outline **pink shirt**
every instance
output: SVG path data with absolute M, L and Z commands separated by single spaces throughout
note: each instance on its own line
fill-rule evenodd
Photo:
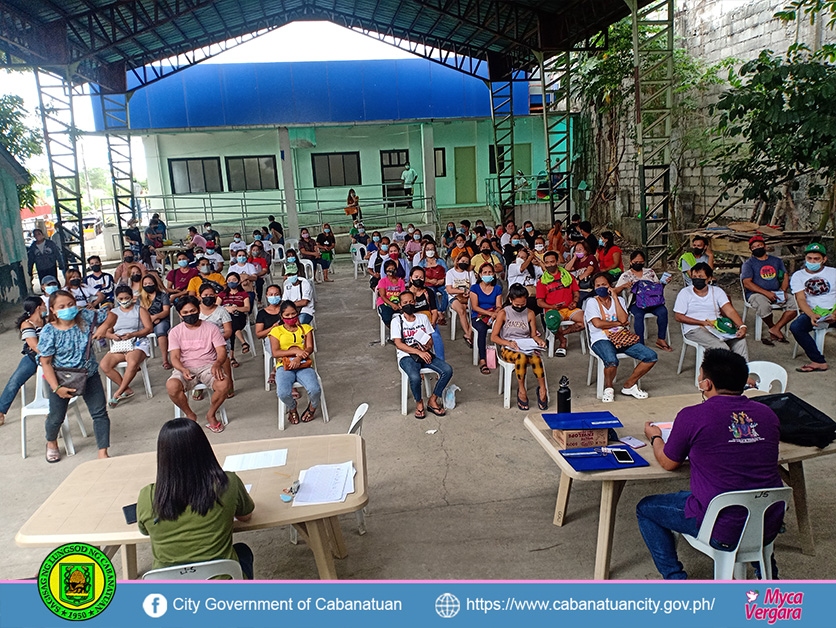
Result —
M 195 369 L 209 365 L 217 359 L 216 347 L 225 347 L 226 343 L 221 333 L 216 325 L 210 323 L 202 322 L 197 328 L 189 328 L 185 323 L 181 323 L 172 328 L 169 333 L 169 347 L 171 351 L 179 349 L 181 364 L 190 369 Z
M 376 304 L 378 306 L 382 305 L 385 301 L 379 295 L 379 288 L 383 287 L 385 293 L 388 301 L 392 301 L 392 299 L 399 296 L 405 289 L 405 284 L 403 280 L 399 278 L 396 282 L 392 282 L 388 276 L 384 275 L 378 283 L 378 296 Z
M 197 234 L 194 234 L 191 239 L 192 244 L 196 247 L 201 247 L 205 252 L 207 242 L 205 238 Z

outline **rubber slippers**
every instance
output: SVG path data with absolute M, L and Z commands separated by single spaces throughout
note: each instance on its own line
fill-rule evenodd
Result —
M 414 416 L 416 419 L 425 419 L 426 417 L 426 411 L 424 410 L 420 410 L 416 409 L 416 413 L 415 411 Z
M 111 408 L 116 408 L 121 400 L 121 398 L 119 397 L 114 397 L 108 400 L 108 406 Z
M 46 461 L 49 463 L 55 463 L 61 460 L 61 456 L 59 448 L 53 449 L 47 446 L 46 451 Z
M 794 369 L 798 372 L 803 373 L 821 372 L 825 372 L 829 369 L 820 369 L 812 367 L 808 365 L 805 365 Z
M 220 433 L 224 431 L 225 427 L 222 421 L 216 424 L 212 425 L 214 424 L 207 423 L 205 427 L 214 433 Z
M 425 407 L 430 412 L 437 416 L 442 417 L 446 415 L 446 410 L 442 408 L 435 407 L 427 403 Z
M 518 408 L 522 411 L 528 411 L 529 409 L 529 405 L 528 401 L 522 401 L 518 392 L 517 398 L 517 402 Z
M 537 400 L 538 406 L 539 409 L 544 411 L 548 409 L 548 397 L 545 401 L 541 400 L 541 396 L 540 395 L 541 390 L 538 386 L 537 396 Z

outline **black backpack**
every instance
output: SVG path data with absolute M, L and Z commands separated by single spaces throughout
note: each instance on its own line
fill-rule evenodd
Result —
M 830 417 L 792 393 L 783 393 L 751 397 L 752 400 L 766 405 L 772 409 L 778 417 L 780 422 L 780 439 L 785 442 L 802 446 L 814 446 L 820 448 L 827 447 L 836 437 L 836 423 Z

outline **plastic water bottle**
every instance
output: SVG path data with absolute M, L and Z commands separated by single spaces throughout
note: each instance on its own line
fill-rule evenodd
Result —
M 454 384 L 446 386 L 443 396 L 445 409 L 450 410 L 456 408 L 456 391 L 461 390 L 459 387 Z
M 568 377 L 564 375 L 561 378 L 559 382 L 559 388 L 557 394 L 557 413 L 571 413 L 571 391 L 569 387 L 569 381 Z

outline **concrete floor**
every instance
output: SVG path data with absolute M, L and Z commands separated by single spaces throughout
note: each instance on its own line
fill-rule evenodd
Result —
M 357 534 L 354 515 L 341 518 L 350 555 L 336 564 L 341 579 L 583 579 L 592 578 L 600 492 L 596 483 L 575 483 L 567 524 L 560 528 L 551 525 L 559 475 L 556 467 L 523 427 L 524 412 L 504 409 L 496 393 L 497 375 L 484 376 L 471 364 L 471 353 L 460 336 L 454 344 L 445 330 L 447 358 L 455 370 L 453 382 L 459 386 L 458 407 L 442 419 L 430 415 L 422 421 L 402 416 L 394 346 L 379 346 L 378 317 L 371 311 L 367 281 L 354 279 L 349 263 L 339 264 L 335 283 L 318 286 L 319 364 L 332 422 L 292 426 L 284 433 L 277 431 L 275 393 L 263 391 L 261 358 L 244 357 L 236 375 L 237 396 L 227 403 L 231 423 L 223 434 L 209 436 L 214 443 L 271 437 L 346 432 L 356 405 L 370 403 L 363 430 L 367 449 L 370 499 L 365 537 Z M 13 543 L 16 531 L 75 466 L 96 457 L 95 442 L 76 435 L 77 455 L 50 466 L 44 461 L 41 422 L 31 421 L 28 459 L 20 459 L 19 400 L 0 432 L 2 526 L 0 530 L 0 579 L 33 578 L 48 548 L 22 549 Z M 787 516 L 787 531 L 775 544 L 782 579 L 836 579 L 834 524 L 836 493 L 836 456 L 805 463 L 817 557 L 802 556 L 793 515 Z M 173 416 L 158 358 L 150 369 L 155 398 L 147 401 L 142 395 L 112 411 L 112 456 L 154 450 L 159 426 Z M 688 483 L 673 480 L 627 484 L 619 504 L 611 572 L 612 579 L 658 578 L 636 526 L 635 505 L 644 495 L 686 489 Z M 305 579 L 317 577 L 313 556 L 303 544 L 292 546 L 286 528 L 237 535 L 254 549 L 257 579 Z M 793 370 L 803 359 L 791 360 L 792 345 L 765 346 L 750 340 L 750 357 L 783 363 L 790 372 L 789 389 L 836 417 L 836 369 L 824 374 L 800 375 Z M 673 353 L 660 352 L 660 362 L 643 382 L 652 399 L 642 402 L 619 397 L 608 409 L 616 413 L 626 403 L 653 403 L 652 396 L 693 392 L 693 352 L 681 377 L 675 374 L 681 339 L 674 323 Z M 571 378 L 575 407 L 595 402 L 594 387 L 585 387 L 587 360 L 573 336 L 568 357 L 546 360 L 552 395 L 561 374 Z M 19 341 L 8 320 L 0 339 L 4 358 L 0 363 L 0 382 L 6 381 L 19 360 Z M 711 561 L 682 543 L 681 556 L 692 577 L 711 578 Z M 150 545 L 142 545 L 137 553 L 141 572 L 151 568 Z M 674 291 L 669 288 L 668 303 L 673 304 Z

